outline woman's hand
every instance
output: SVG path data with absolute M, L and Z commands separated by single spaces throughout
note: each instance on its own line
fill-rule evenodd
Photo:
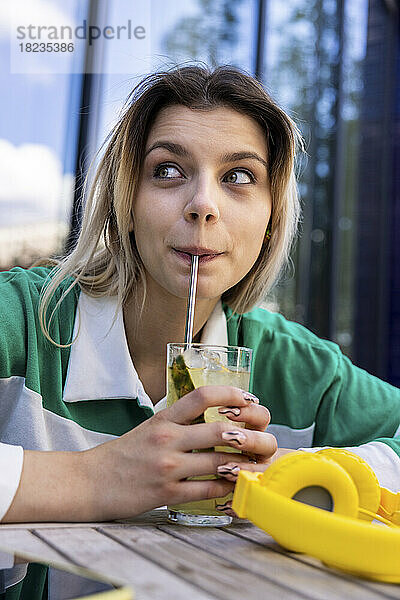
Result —
M 220 467 L 233 462 L 241 467 L 256 470 L 266 464 L 276 454 L 277 444 L 274 436 L 264 431 L 270 420 L 269 410 L 259 404 L 256 397 L 237 388 L 226 386 L 203 386 L 186 395 L 169 408 L 161 411 L 134 429 L 119 438 L 86 451 L 87 472 L 91 474 L 91 498 L 94 520 L 105 520 L 130 517 L 163 505 L 169 505 L 225 496 L 234 488 L 234 476 L 210 480 L 187 481 L 189 477 L 216 474 L 222 475 Z M 233 423 L 221 422 L 190 424 L 209 407 L 221 406 L 220 412 L 231 419 Z M 221 452 L 206 452 L 192 453 L 192 450 L 211 448 L 216 446 L 228 446 L 241 450 L 244 454 L 236 454 Z M 234 420 L 246 423 L 246 429 L 234 426 Z M 256 455 L 259 465 L 249 463 L 249 454 L 251 459 Z
M 260 460 L 251 460 L 248 462 L 238 462 L 235 455 L 233 459 L 227 464 L 217 468 L 217 474 L 232 482 L 236 482 L 240 470 L 246 470 L 254 472 L 263 472 L 277 459 L 289 453 L 296 452 L 292 449 L 282 448 L 277 448 L 276 452 L 268 459 L 259 456 Z
M 284 455 L 296 451 L 292 449 L 280 448 L 276 447 L 276 451 L 271 455 L 251 455 L 246 459 L 238 461 L 237 457 L 241 455 L 234 455 L 228 463 L 217 468 L 217 473 L 229 481 L 235 483 L 239 474 L 240 470 L 246 470 L 254 472 L 263 472 L 276 460 Z M 240 415 L 235 414 L 236 411 L 231 411 L 223 408 L 219 411 L 233 421 L 246 421 L 246 429 L 258 430 L 264 432 L 270 421 L 269 411 L 263 406 L 256 404 L 250 405 L 243 410 L 242 409 Z M 224 514 L 234 517 L 238 516 L 230 509 L 232 502 L 224 503 Z M 268 415 L 267 422 L 265 422 L 265 410 Z
M 294 452 L 296 450 L 284 448 L 278 448 L 276 444 L 275 452 L 271 454 L 260 454 L 254 453 L 247 447 L 243 451 L 245 455 L 242 460 L 238 461 L 239 455 L 231 456 L 231 461 L 225 465 L 218 467 L 217 471 L 219 475 L 224 477 L 231 482 L 236 482 L 238 474 L 240 470 L 248 470 L 254 472 L 264 472 L 275 460 L 288 453 Z M 251 403 L 245 408 L 240 410 L 240 414 L 233 407 L 224 407 L 218 410 L 232 421 L 246 421 L 246 431 L 244 432 L 247 436 L 247 429 L 263 432 L 265 431 L 270 421 L 270 414 L 267 408 L 258 404 L 258 398 L 255 403 Z

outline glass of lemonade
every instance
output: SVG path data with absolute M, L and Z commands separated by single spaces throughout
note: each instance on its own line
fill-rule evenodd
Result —
M 188 346 L 183 343 L 168 343 L 167 348 L 167 407 L 171 406 L 180 398 L 198 387 L 210 385 L 226 385 L 240 388 L 249 392 L 251 367 L 252 349 L 234 346 L 217 346 L 195 343 Z M 222 526 L 231 524 L 232 518 L 221 511 L 226 503 L 232 499 L 233 494 L 231 493 L 224 497 L 187 503 L 168 507 L 168 520 L 184 525 L 207 526 Z M 218 414 L 218 406 L 209 408 L 198 418 L 192 423 L 199 423 L 220 421 L 233 422 L 224 415 Z M 193 451 L 200 452 L 220 451 L 234 453 L 241 451 L 227 446 L 217 446 L 212 448 Z M 218 475 L 206 475 L 188 479 L 199 480 L 217 479 Z M 246 423 L 234 422 L 234 427 L 244 427 Z

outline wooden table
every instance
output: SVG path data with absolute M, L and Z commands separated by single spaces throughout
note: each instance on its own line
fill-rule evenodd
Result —
M 266 599 L 289 600 L 314 599 L 318 600 L 400 598 L 400 585 L 382 584 L 357 578 L 323 566 L 319 561 L 308 556 L 286 552 L 266 534 L 247 521 L 238 520 L 226 528 L 194 528 L 168 524 L 164 510 L 156 510 L 129 521 L 106 523 L 74 524 L 68 523 L 0 524 L 0 548 L 31 560 L 55 563 L 61 567 L 73 568 L 77 565 L 90 568 L 113 582 L 133 586 L 136 600 L 203 600 L 218 599 L 235 600 Z

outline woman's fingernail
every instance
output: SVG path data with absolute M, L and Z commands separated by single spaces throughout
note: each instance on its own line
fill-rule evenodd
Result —
M 240 408 L 236 407 L 220 407 L 217 411 L 221 414 L 231 414 L 235 416 L 239 416 L 241 411 Z
M 240 467 L 237 465 L 232 465 L 228 463 L 228 464 L 218 466 L 217 469 L 218 474 L 223 475 L 236 475 L 240 472 Z
M 232 506 L 232 501 L 228 501 L 223 504 L 216 504 L 216 509 L 220 511 L 230 510 Z
M 230 431 L 224 432 L 222 433 L 222 437 L 224 440 L 237 443 L 239 446 L 243 445 L 244 441 L 246 440 L 246 436 L 243 432 L 238 430 L 239 431 Z
M 259 399 L 254 395 L 249 392 L 243 391 L 242 392 L 243 396 L 246 401 L 251 402 L 257 404 L 259 404 Z

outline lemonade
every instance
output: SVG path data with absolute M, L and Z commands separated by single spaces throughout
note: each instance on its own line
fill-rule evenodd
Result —
M 170 406 L 187 393 L 199 387 L 209 385 L 225 385 L 237 387 L 249 391 L 251 350 L 239 347 L 207 346 L 200 344 L 193 344 L 188 352 L 183 344 L 168 344 L 167 389 L 167 405 Z M 223 506 L 232 499 L 232 492 L 225 497 L 187 503 L 168 507 L 170 520 L 188 525 L 225 525 L 231 523 L 231 518 L 216 508 Z M 218 413 L 218 407 L 210 407 L 194 423 L 222 421 L 232 424 L 233 422 L 227 417 Z M 217 447 L 193 451 L 200 452 L 221 451 L 231 453 L 237 453 L 241 451 L 227 446 L 215 446 Z M 189 478 L 195 480 L 208 479 L 216 479 L 217 475 L 206 475 L 197 477 Z M 244 427 L 245 423 L 234 421 L 235 427 Z

